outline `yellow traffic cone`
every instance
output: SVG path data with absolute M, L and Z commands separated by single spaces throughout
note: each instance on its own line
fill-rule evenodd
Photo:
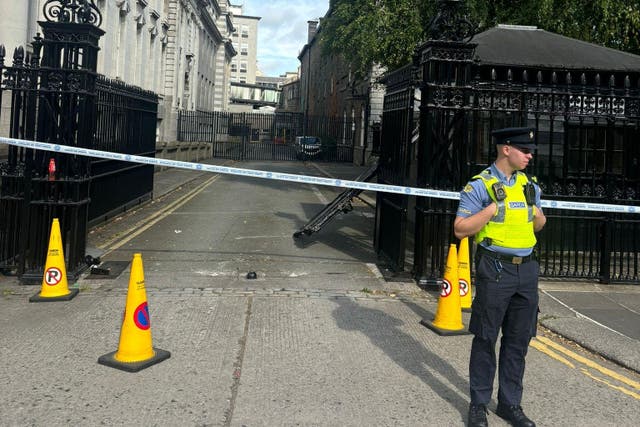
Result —
M 458 270 L 461 308 L 463 312 L 467 312 L 471 311 L 472 301 L 471 275 L 470 268 L 469 246 L 468 237 L 466 237 L 461 240 L 458 252 Z
M 118 350 L 99 357 L 98 363 L 115 368 L 130 372 L 136 372 L 171 357 L 169 352 L 152 347 L 152 341 L 149 311 L 147 303 L 142 259 L 141 254 L 135 253 L 133 258 L 129 281 L 126 306 L 121 330 Z
M 74 298 L 78 293 L 78 289 L 73 289 L 69 290 L 66 274 L 65 261 L 63 249 L 59 221 L 56 217 L 52 222 L 48 250 L 40 293 L 29 297 L 29 302 L 68 301 Z
M 462 317 L 458 277 L 458 267 L 456 244 L 451 244 L 449 249 L 443 282 L 441 287 L 439 300 L 436 314 L 433 321 L 422 320 L 420 323 L 441 335 L 463 335 L 468 333 L 462 321 Z

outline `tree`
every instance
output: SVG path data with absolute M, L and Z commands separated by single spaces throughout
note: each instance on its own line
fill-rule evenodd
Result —
M 373 63 L 379 63 L 391 69 L 407 64 L 416 46 L 422 41 L 424 23 L 432 13 L 433 1 L 409 0 L 337 0 L 330 3 L 330 13 L 321 23 L 320 35 L 324 54 L 342 54 L 356 74 L 363 75 L 367 73 Z
M 410 62 L 414 50 L 421 42 L 426 40 L 430 22 L 436 11 L 439 0 L 331 0 L 329 15 L 322 21 L 320 35 L 324 54 L 341 54 L 357 74 L 364 76 L 375 62 L 392 70 Z M 477 25 L 477 31 L 483 31 L 498 24 L 533 25 L 552 32 L 640 55 L 640 0 L 463 0 L 469 19 Z
M 537 25 L 552 32 L 636 54 L 640 54 L 640 0 L 563 0 L 540 0 Z

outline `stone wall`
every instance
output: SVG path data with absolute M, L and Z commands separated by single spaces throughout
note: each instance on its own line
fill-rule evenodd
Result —
M 200 162 L 200 161 L 212 158 L 212 144 L 209 142 L 194 142 L 173 141 L 169 142 L 158 142 L 156 145 L 156 158 L 175 160 L 189 162 Z M 167 169 L 167 167 L 157 166 L 155 171 L 159 171 Z

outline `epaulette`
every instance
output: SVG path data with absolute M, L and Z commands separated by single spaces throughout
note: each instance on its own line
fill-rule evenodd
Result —
M 475 175 L 470 179 L 470 181 L 474 181 L 480 179 L 484 178 L 482 177 L 488 178 L 492 176 L 490 168 L 487 168 Z

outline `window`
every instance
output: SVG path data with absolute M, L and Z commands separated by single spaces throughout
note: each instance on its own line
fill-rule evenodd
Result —
M 241 28 L 241 36 L 244 38 L 248 38 L 249 34 L 248 27 L 244 25 L 242 25 Z
M 241 55 L 248 55 L 248 44 L 246 43 L 242 43 L 241 46 L 240 51 Z
M 637 160 L 637 151 L 630 147 L 625 153 L 623 128 L 594 127 L 569 127 L 568 150 L 568 157 L 567 164 L 569 173 L 573 175 L 585 175 L 609 173 L 616 175 L 623 175 L 624 169 L 625 157 L 633 158 L 635 154 Z
M 240 72 L 242 73 L 246 73 L 247 71 L 247 63 L 246 61 L 242 61 L 241 63 L 240 61 Z

